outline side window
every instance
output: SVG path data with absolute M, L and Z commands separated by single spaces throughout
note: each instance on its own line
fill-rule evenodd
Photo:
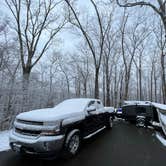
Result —
M 101 104 L 101 102 L 99 101 L 96 102 L 99 104 Z
M 100 101 L 97 101 L 97 109 L 103 108 L 102 107 L 102 105 Z
M 88 105 L 88 107 L 93 106 L 94 105 L 95 107 L 95 101 L 90 101 Z
M 144 107 L 138 107 L 137 110 L 137 114 L 145 114 L 146 112 L 146 108 Z

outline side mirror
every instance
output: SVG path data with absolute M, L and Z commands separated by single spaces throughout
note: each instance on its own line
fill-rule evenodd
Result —
M 86 109 L 86 110 L 90 115 L 91 113 L 96 111 L 96 107 L 95 106 L 91 106 Z

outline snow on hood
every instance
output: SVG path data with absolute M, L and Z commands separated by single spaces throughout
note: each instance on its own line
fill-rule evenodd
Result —
M 84 118 L 85 116 L 85 115 L 84 111 L 87 105 L 92 99 L 68 99 L 70 100 L 66 100 L 56 106 L 52 108 L 47 108 L 43 109 L 33 110 L 28 112 L 22 113 L 17 116 L 17 119 L 20 119 L 30 121 L 36 121 L 40 122 L 51 121 L 62 119 L 63 119 L 70 116 L 74 117 L 77 116 Z

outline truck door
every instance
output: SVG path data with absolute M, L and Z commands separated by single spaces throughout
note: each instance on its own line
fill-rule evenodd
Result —
M 94 106 L 96 109 L 96 110 L 90 113 L 89 114 L 86 110 L 86 114 L 87 114 L 85 119 L 83 123 L 84 133 L 85 136 L 90 134 L 94 132 L 98 129 L 99 123 L 99 121 L 97 113 L 96 103 L 94 99 L 93 101 L 90 101 L 87 107 L 87 108 L 91 106 Z
M 103 127 L 106 123 L 105 123 L 108 117 L 106 116 L 108 116 L 104 109 L 104 107 L 102 103 L 100 103 L 102 102 L 98 100 L 97 102 L 96 100 L 96 104 L 97 112 L 98 120 L 99 124 L 98 122 L 99 127 L 98 125 L 99 128 Z

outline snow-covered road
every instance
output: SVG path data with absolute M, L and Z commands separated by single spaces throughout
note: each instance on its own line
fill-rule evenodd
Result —
M 0 153 L 2 151 L 6 151 L 10 149 L 9 144 L 9 131 L 8 130 L 0 132 Z

